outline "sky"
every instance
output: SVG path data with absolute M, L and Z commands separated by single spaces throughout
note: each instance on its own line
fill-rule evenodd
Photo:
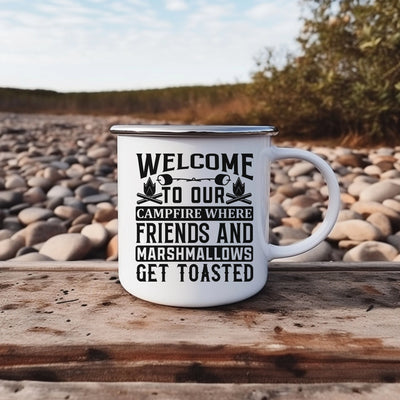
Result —
M 193 85 L 211 85 L 249 81 L 256 68 L 256 60 L 267 47 L 275 49 L 278 55 L 297 50 L 296 37 L 301 29 L 299 0 L 52 0 L 0 0 L 0 87 L 10 87 L 32 89 L 49 89 L 63 92 L 80 91 L 131 90 Z

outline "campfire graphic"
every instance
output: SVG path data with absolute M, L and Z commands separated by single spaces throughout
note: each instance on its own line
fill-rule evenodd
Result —
M 162 200 L 157 199 L 163 195 L 160 193 L 156 194 L 156 184 L 152 182 L 154 181 L 149 177 L 146 183 L 144 183 L 143 188 L 144 186 L 143 192 L 145 193 L 137 193 L 137 196 L 141 198 L 137 203 L 140 204 L 150 201 L 158 204 L 162 204 Z
M 226 204 L 230 204 L 238 201 L 243 202 L 247 204 L 251 204 L 251 200 L 246 199 L 252 195 L 251 193 L 245 193 L 245 183 L 243 183 L 239 177 L 236 181 L 232 186 L 233 194 L 229 193 L 227 193 L 227 195 L 230 199 L 226 201 Z

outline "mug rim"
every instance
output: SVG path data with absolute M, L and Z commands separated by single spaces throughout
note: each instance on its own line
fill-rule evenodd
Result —
M 118 135 L 149 136 L 199 137 L 210 136 L 240 136 L 244 135 L 267 136 L 275 136 L 280 132 L 275 126 L 267 125 L 263 126 L 253 125 L 194 125 L 162 124 L 126 124 L 124 125 L 114 125 L 110 127 L 110 133 Z

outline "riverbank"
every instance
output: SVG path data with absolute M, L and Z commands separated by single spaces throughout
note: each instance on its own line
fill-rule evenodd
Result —
M 107 131 L 114 123 L 140 123 L 127 117 L 102 117 L 71 115 L 12 114 L 2 113 L 0 117 L 0 260 L 17 260 L 38 261 L 100 259 L 118 260 L 118 207 L 116 138 Z M 400 147 L 390 148 L 359 149 L 290 142 L 278 145 L 298 146 L 313 151 L 327 160 L 335 171 L 342 191 L 342 209 L 337 224 L 327 240 L 309 252 L 290 259 L 298 261 L 359 261 L 400 260 Z M 308 163 L 297 160 L 283 160 L 272 164 L 270 219 L 270 240 L 277 244 L 289 244 L 308 236 L 320 223 L 326 210 L 327 190 L 320 174 Z

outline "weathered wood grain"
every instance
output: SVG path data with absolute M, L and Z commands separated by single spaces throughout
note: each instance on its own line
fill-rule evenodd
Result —
M 6 262 L 0 269 L 0 379 L 52 381 L 123 381 L 245 383 L 291 382 L 296 383 L 327 382 L 400 382 L 400 268 L 394 264 L 370 266 L 367 271 L 350 265 L 345 268 L 294 268 L 290 266 L 274 266 L 271 270 L 268 283 L 261 293 L 246 301 L 228 306 L 205 309 L 185 309 L 159 306 L 142 301 L 124 291 L 118 280 L 115 264 L 86 265 L 79 267 L 70 263 L 40 270 L 21 265 L 14 268 Z
M 87 382 L 83 383 L 69 382 L 54 383 L 27 381 L 0 381 L 0 399 L 28 400 L 41 400 L 45 399 L 60 400 L 72 400 L 76 399 L 95 400 L 101 399 L 138 400 L 170 399 L 213 400 L 240 400 L 244 399 L 255 400 L 281 399 L 288 400 L 380 400 L 398 400 L 400 391 L 400 384 L 353 383 L 319 384 L 245 384 L 241 385 L 233 384 L 190 384 L 148 383 L 134 383 L 130 382 L 118 383 L 101 383 Z
M 400 263 L 396 262 L 365 262 L 361 263 L 353 262 L 332 262 L 297 262 L 293 263 L 273 262 L 269 263 L 269 270 L 273 271 L 277 270 L 280 271 L 345 271 L 399 271 L 400 267 Z M 12 270 L 15 271 L 26 271 L 30 270 L 37 271 L 53 271 L 57 270 L 70 271 L 117 271 L 118 267 L 118 261 L 113 262 L 101 260 L 81 260 L 79 261 L 63 261 L 41 262 L 14 261 L 0 262 L 0 271 Z

